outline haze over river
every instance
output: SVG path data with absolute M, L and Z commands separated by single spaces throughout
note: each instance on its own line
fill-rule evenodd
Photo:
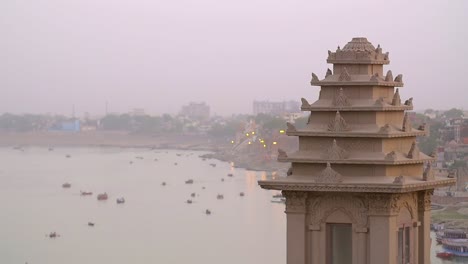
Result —
M 256 264 L 260 263 L 277 264 L 286 264 L 286 221 L 283 203 L 272 203 L 272 196 L 278 192 L 262 190 L 256 182 L 267 174 L 233 168 L 229 163 L 212 160 L 203 161 L 199 156 L 205 152 L 187 151 L 113 148 L 55 148 L 52 152 L 45 148 L 28 147 L 21 150 L 0 147 L 0 263 L 56 264 L 95 263 L 105 264 L 152 263 Z M 110 198 L 106 201 L 97 201 L 96 194 L 106 192 Z M 46 236 L 54 230 L 61 236 L 53 239 Z M 126 204 L 115 204 L 118 197 L 125 197 Z M 93 196 L 81 196 L 80 191 L 93 191 Z M 64 182 L 71 182 L 71 189 L 61 188 Z M 187 179 L 194 179 L 194 184 L 184 184 Z M 434 258 L 432 263 L 449 263 Z M 205 215 L 206 208 L 212 211 L 211 215 Z M 224 199 L 217 199 L 217 194 L 222 194 Z M 94 227 L 88 226 L 88 222 L 96 223 Z M 246 196 L 240 197 L 239 192 L 244 192 Z M 185 203 L 189 199 L 193 200 L 192 204 Z

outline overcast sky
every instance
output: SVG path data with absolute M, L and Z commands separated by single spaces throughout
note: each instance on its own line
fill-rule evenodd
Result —
M 127 112 L 134 108 L 143 108 L 149 114 L 176 113 L 182 105 L 191 101 L 205 101 L 211 106 L 212 112 L 223 115 L 234 113 L 252 113 L 252 100 L 299 100 L 303 96 L 313 103 L 317 98 L 319 88 L 309 86 L 310 75 L 313 71 L 323 78 L 327 68 L 327 50 L 335 50 L 338 45 L 342 47 L 353 37 L 367 37 L 376 47 L 379 43 L 385 52 L 389 51 L 391 63 L 386 69 L 391 69 L 394 76 L 403 73 L 405 85 L 400 91 L 402 99 L 414 97 L 415 109 L 447 109 L 453 107 L 468 109 L 468 0 L 414 1 L 358 1 L 230 0 L 147 0 L 1 0 L 0 8 L 0 112 L 25 113 L 58 113 L 70 115 L 74 104 L 78 116 L 88 111 L 92 115 L 103 115 L 107 101 L 110 112 Z

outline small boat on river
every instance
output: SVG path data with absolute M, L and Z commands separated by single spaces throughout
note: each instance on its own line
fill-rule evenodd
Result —
M 98 200 L 107 200 L 108 198 L 108 197 L 107 193 L 101 193 L 103 194 L 98 194 L 97 197 Z
M 116 200 L 117 204 L 121 204 L 125 203 L 125 200 L 122 196 L 121 198 L 117 198 Z
M 466 258 L 468 259 L 468 239 L 443 239 L 442 242 L 442 246 L 445 251 L 445 253 L 448 253 L 454 256 Z
M 463 230 L 453 229 L 446 229 L 438 232 L 436 232 L 436 240 L 438 244 L 441 244 L 443 240 L 448 239 L 468 239 L 467 233 Z
M 194 180 L 193 182 L 193 179 L 188 179 L 190 180 L 185 181 L 185 184 L 193 184 Z
M 93 192 L 80 191 L 81 196 L 88 196 L 93 194 Z
M 453 258 L 453 254 L 448 252 L 439 252 L 437 254 L 436 252 L 436 256 L 439 258 L 444 259 L 451 259 Z
M 70 188 L 71 186 L 71 184 L 69 183 L 66 183 L 62 184 L 62 187 L 65 188 Z

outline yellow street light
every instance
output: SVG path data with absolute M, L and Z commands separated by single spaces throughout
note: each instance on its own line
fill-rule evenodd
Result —
M 275 141 L 274 140 L 273 145 L 276 145 L 278 143 Z
M 250 146 L 251 142 L 251 141 L 249 141 L 248 143 Z
M 255 135 L 255 132 L 254 131 L 250 134 Z
M 279 134 L 284 134 L 286 132 L 283 130 L 278 131 L 281 133 Z
M 249 133 L 246 133 L 247 138 L 249 135 Z
M 234 140 L 231 140 L 231 143 L 234 144 Z

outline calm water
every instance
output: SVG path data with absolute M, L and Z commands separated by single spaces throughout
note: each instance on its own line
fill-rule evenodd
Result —
M 58 264 L 89 263 L 168 263 L 229 263 L 236 264 L 255 263 L 282 264 L 286 263 L 285 240 L 286 223 L 283 204 L 271 203 L 271 196 L 276 193 L 260 189 L 256 181 L 267 175 L 263 172 L 254 172 L 232 168 L 230 164 L 213 160 L 202 161 L 198 156 L 204 153 L 188 151 L 105 148 L 57 148 L 50 152 L 44 148 L 26 148 L 22 151 L 0 147 L 0 263 Z M 96 201 L 96 193 L 107 192 L 110 196 L 108 201 Z M 45 235 L 55 230 L 61 237 L 51 240 Z M 92 197 L 80 197 L 80 190 L 95 192 Z M 126 204 L 116 205 L 115 198 L 125 196 Z M 71 189 L 64 189 L 60 186 L 66 181 L 72 184 Z M 434 258 L 432 263 L 451 263 Z M 187 179 L 194 179 L 194 184 L 184 184 Z M 217 194 L 224 194 L 224 200 L 216 199 Z M 207 215 L 203 212 L 209 208 L 213 214 Z M 192 199 L 194 204 L 187 204 L 186 199 Z M 87 225 L 90 221 L 95 223 L 94 228 Z M 227 177 L 227 173 L 233 173 L 234 177 Z M 244 198 L 238 195 L 244 191 Z M 195 191 L 196 197 L 189 196 Z M 69 153 L 72 158 L 64 158 Z M 163 180 L 168 185 L 162 186 Z M 210 163 L 218 165 L 213 168 Z

